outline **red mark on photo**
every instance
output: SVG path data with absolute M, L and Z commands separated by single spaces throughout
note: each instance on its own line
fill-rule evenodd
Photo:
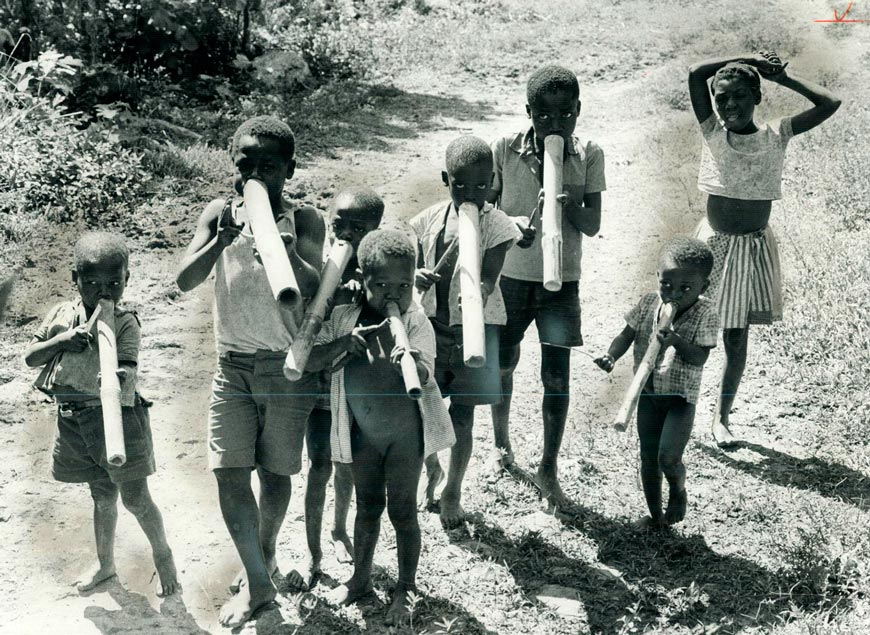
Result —
M 853 6 L 854 0 L 851 0 L 842 15 L 838 15 L 837 10 L 834 8 L 834 19 L 820 19 L 814 20 L 814 22 L 821 23 L 862 23 L 866 20 L 854 19 L 845 19 Z

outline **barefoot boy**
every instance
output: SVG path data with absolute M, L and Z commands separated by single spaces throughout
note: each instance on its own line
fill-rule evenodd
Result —
M 603 151 L 595 142 L 580 139 L 573 135 L 580 110 L 579 87 L 575 73 L 558 66 L 546 66 L 535 72 L 528 81 L 526 111 L 531 120 L 531 128 L 502 138 L 494 144 L 495 176 L 489 200 L 510 216 L 527 218 L 533 210 L 540 209 L 543 203 L 542 177 L 544 140 L 551 133 L 564 138 L 563 177 L 564 193 L 559 197 L 563 204 L 562 287 L 557 292 L 546 291 L 543 285 L 543 254 L 539 239 L 527 249 L 511 249 L 506 256 L 500 282 L 508 319 L 501 335 L 500 348 L 503 400 L 492 407 L 497 465 L 508 467 L 514 459 L 509 436 L 509 420 L 514 372 L 519 360 L 521 342 L 530 322 L 535 321 L 541 343 L 541 377 L 544 389 L 543 407 L 543 455 L 535 478 L 544 498 L 555 507 L 563 507 L 568 503 L 558 483 L 557 462 L 569 404 L 570 347 L 582 345 L 579 287 L 582 235 L 593 236 L 599 231 L 601 212 L 601 193 L 605 188 Z M 537 213 L 534 222 L 524 232 L 520 247 L 532 242 L 541 225 L 541 215 Z
M 331 419 L 329 396 L 330 374 L 324 370 L 321 374 L 321 392 L 325 397 L 324 401 L 319 398 L 308 421 L 306 441 L 310 463 L 305 495 L 305 520 L 308 555 L 305 561 L 292 569 L 286 577 L 287 584 L 296 591 L 310 590 L 320 573 L 322 557 L 321 540 L 322 517 L 327 484 L 332 470 L 330 442 Z M 363 237 L 378 226 L 383 216 L 384 204 L 381 198 L 369 188 L 356 187 L 343 190 L 336 198 L 331 216 L 332 238 L 349 242 L 355 251 L 342 276 L 342 285 L 337 289 L 333 299 L 334 306 L 356 302 L 362 290 L 356 252 Z M 337 462 L 335 466 L 335 502 L 334 523 L 331 535 L 337 560 L 341 562 L 353 562 L 353 546 L 345 528 L 353 489 L 352 473 L 349 465 Z
M 115 575 L 114 542 L 117 519 L 117 499 L 119 494 L 124 505 L 136 518 L 149 540 L 160 581 L 159 596 L 172 594 L 180 588 L 171 551 L 166 539 L 162 518 L 149 492 L 147 478 L 155 469 L 147 402 L 136 391 L 136 375 L 141 327 L 136 315 L 117 306 L 129 277 L 127 248 L 120 236 L 102 232 L 91 232 L 83 235 L 75 245 L 72 278 L 79 292 L 80 300 L 60 303 L 49 312 L 23 355 L 29 367 L 45 365 L 35 385 L 55 398 L 58 406 L 57 429 L 54 443 L 52 473 L 57 481 L 73 483 L 88 483 L 94 503 L 94 527 L 98 563 L 79 577 L 75 584 L 80 592 L 87 591 Z M 127 460 L 120 468 L 107 463 L 100 392 L 98 347 L 87 323 L 101 299 L 111 300 L 115 307 L 115 331 L 118 356 L 118 375 L 122 385 L 121 404 Z
M 337 603 L 352 603 L 372 591 L 371 570 L 382 514 L 386 507 L 395 530 L 398 556 L 398 582 L 385 620 L 388 625 L 397 624 L 408 615 L 408 593 L 415 590 L 416 570 L 421 546 L 416 504 L 416 491 L 424 457 L 453 445 L 454 437 L 450 420 L 433 377 L 435 342 L 431 324 L 412 300 L 416 258 L 415 249 L 404 233 L 377 229 L 361 240 L 358 255 L 363 277 L 364 298 L 358 304 L 337 306 L 321 333 L 307 365 L 310 371 L 326 367 L 342 354 L 352 356 L 346 366 L 334 375 L 331 390 L 332 429 L 331 444 L 334 460 L 352 465 L 357 504 L 354 532 L 355 562 L 353 577 L 331 595 Z M 414 355 L 424 396 L 416 403 L 406 396 L 399 361 L 407 352 Z M 386 307 L 390 302 L 397 304 L 412 351 L 401 350 L 385 325 Z
M 662 343 L 655 367 L 640 396 L 637 409 L 637 425 L 641 449 L 641 474 L 644 492 L 650 515 L 640 521 L 641 526 L 653 527 L 680 522 L 685 517 L 687 502 L 685 483 L 686 471 L 681 458 L 691 433 L 704 363 L 715 344 L 718 333 L 718 318 L 713 302 L 699 296 L 709 285 L 708 277 L 713 266 L 713 255 L 705 243 L 695 239 L 679 238 L 669 242 L 662 251 L 658 269 L 659 293 L 647 293 L 626 316 L 626 326 L 611 344 L 607 354 L 595 360 L 596 364 L 608 373 L 612 371 L 615 363 L 633 343 L 635 372 L 643 358 L 653 335 Z M 677 311 L 670 328 L 653 333 L 660 309 L 664 303 L 676 303 Z M 662 514 L 662 472 L 668 481 L 669 497 L 666 511 Z
M 453 141 L 446 150 L 446 171 L 442 171 L 442 179 L 450 191 L 451 198 L 429 207 L 410 221 L 419 242 L 418 268 L 415 285 L 422 294 L 421 303 L 434 328 L 436 339 L 435 377 L 443 396 L 450 397 L 450 414 L 457 442 L 452 448 L 447 483 L 440 500 L 440 518 L 446 529 L 462 524 L 464 513 L 460 503 L 462 483 L 472 450 L 474 406 L 497 403 L 502 396 L 498 361 L 498 325 L 506 323 L 506 314 L 498 280 L 506 252 L 521 235 L 514 222 L 486 201 L 493 177 L 492 149 L 483 141 L 473 136 L 463 136 Z M 432 271 L 452 242 L 458 239 L 458 209 L 465 202 L 473 203 L 480 211 L 481 290 L 484 306 L 486 365 L 481 368 L 466 368 L 463 359 L 463 339 L 459 271 L 457 267 L 458 250 L 453 251 L 437 274 Z M 436 484 L 444 477 L 436 454 L 426 458 L 428 480 L 427 499 L 431 504 Z
M 245 622 L 259 609 L 271 603 L 277 593 L 271 577 L 277 570 L 275 549 L 278 535 L 291 495 L 291 475 L 299 473 L 306 422 L 316 399 L 319 379 L 314 374 L 292 383 L 283 376 L 282 365 L 301 314 L 289 314 L 274 300 L 263 267 L 256 255 L 243 200 L 215 199 L 205 207 L 176 279 L 183 292 L 198 286 L 215 270 L 214 325 L 218 360 L 209 412 L 209 463 L 215 475 L 222 515 L 244 566 L 246 581 L 220 611 L 220 623 L 233 628 Z M 294 173 L 294 137 L 290 127 L 273 117 L 256 117 L 243 122 L 232 138 L 231 156 L 236 168 L 236 188 L 239 193 L 248 179 L 258 179 L 264 184 L 303 298 L 312 296 L 317 289 L 325 231 L 320 215 L 312 207 L 293 207 L 282 198 L 283 185 Z M 253 496 L 250 471 L 256 469 L 261 483 L 259 505 Z
M 838 109 L 841 101 L 825 88 L 787 73 L 785 64 L 773 53 L 758 53 L 737 57 L 702 61 L 689 68 L 689 88 L 692 105 L 703 135 L 702 155 L 698 184 L 700 190 L 708 194 L 706 222 L 702 222 L 698 237 L 707 241 L 715 257 L 710 294 L 718 306 L 726 359 L 712 429 L 714 439 L 720 447 L 732 446 L 736 440 L 729 429 L 729 417 L 746 364 L 749 324 L 768 324 L 782 319 L 780 267 L 776 241 L 768 225 L 772 201 L 781 198 L 781 177 L 785 151 L 790 138 L 818 126 Z M 814 106 L 794 116 L 782 118 L 775 126 L 754 123 L 754 108 L 761 102 L 760 75 L 766 79 L 790 89 L 810 100 Z M 715 101 L 718 117 L 714 114 L 711 92 Z M 708 79 L 713 79 L 708 91 Z

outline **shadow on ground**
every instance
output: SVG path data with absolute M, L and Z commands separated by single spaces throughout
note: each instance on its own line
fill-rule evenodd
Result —
M 125 589 L 116 577 L 102 584 L 95 592 L 107 592 L 121 608 L 117 610 L 109 610 L 102 607 L 92 606 L 85 608 L 84 615 L 105 635 L 113 635 L 149 633 L 184 633 L 188 635 L 209 635 L 208 631 L 201 628 L 186 607 L 179 592 L 163 600 L 158 611 L 153 608 L 145 596 Z
M 864 474 L 841 464 L 830 462 L 816 457 L 800 458 L 766 446 L 740 440 L 738 448 L 751 450 L 759 456 L 759 460 L 744 460 L 731 454 L 702 446 L 702 451 L 723 464 L 780 486 L 797 488 L 818 493 L 828 498 L 852 505 L 863 511 L 870 511 L 870 478 Z
M 315 155 L 335 156 L 341 150 L 365 150 L 382 152 L 391 150 L 397 141 L 413 138 L 428 131 L 449 129 L 457 126 L 456 122 L 468 122 L 469 127 L 477 125 L 494 115 L 495 110 L 490 103 L 468 101 L 457 97 L 407 92 L 391 86 L 374 85 L 358 82 L 347 82 L 339 86 L 323 86 L 305 99 L 288 103 L 284 116 L 294 129 L 299 141 L 299 152 L 304 157 Z
M 463 539 L 450 537 L 456 544 L 487 559 L 504 564 L 530 600 L 546 585 L 557 585 L 575 590 L 584 608 L 589 632 L 608 634 L 644 632 L 648 629 L 681 626 L 691 630 L 701 624 L 718 625 L 720 633 L 735 633 L 749 626 L 758 627 L 782 623 L 782 612 L 792 606 L 817 608 L 821 599 L 817 594 L 798 594 L 793 576 L 773 572 L 745 558 L 717 553 L 699 535 L 683 536 L 669 530 L 650 532 L 604 516 L 580 505 L 573 505 L 573 517 L 560 517 L 562 524 L 586 535 L 598 544 L 598 559 L 604 566 L 583 561 L 569 555 L 538 531 L 527 531 L 515 538 L 507 535 L 503 529 L 490 523 L 481 514 L 469 519 L 473 533 Z M 846 611 L 849 601 L 839 597 L 838 608 Z

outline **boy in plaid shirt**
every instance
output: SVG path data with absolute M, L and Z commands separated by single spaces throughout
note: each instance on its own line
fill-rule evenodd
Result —
M 642 527 L 656 527 L 682 521 L 686 515 L 687 497 L 685 485 L 686 471 L 681 458 L 691 433 L 704 365 L 711 349 L 717 344 L 718 316 L 714 303 L 700 296 L 709 286 L 709 276 L 713 266 L 713 254 L 703 241 L 687 238 L 678 238 L 667 243 L 661 255 L 658 271 L 659 293 L 646 293 L 626 317 L 626 326 L 611 344 L 607 354 L 595 360 L 596 365 L 610 373 L 616 361 L 634 344 L 634 367 L 636 371 L 644 356 L 653 335 L 662 343 L 654 368 L 639 398 L 637 412 L 637 425 L 641 449 L 641 474 L 644 492 L 650 515 L 639 522 Z M 677 304 L 676 315 L 670 327 L 653 334 L 661 306 L 667 303 Z M 669 498 L 666 510 L 662 513 L 662 473 L 669 483 Z

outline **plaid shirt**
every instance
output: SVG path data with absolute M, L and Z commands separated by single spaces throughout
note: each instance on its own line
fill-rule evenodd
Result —
M 420 359 L 428 371 L 429 381 L 422 386 L 423 394 L 417 402 L 421 414 L 424 442 L 424 457 L 452 446 L 456 442 L 452 422 L 434 377 L 435 340 L 433 328 L 419 306 L 412 304 L 408 311 L 401 316 L 411 347 L 420 352 Z M 352 415 L 347 400 L 343 368 L 332 378 L 330 396 L 330 408 L 332 415 L 331 437 L 332 461 L 344 463 L 352 463 L 351 437 Z M 351 332 L 358 322 L 362 308 L 360 304 L 338 306 L 333 311 L 330 319 L 325 322 L 316 341 L 318 345 L 327 344 Z
M 700 388 L 703 367 L 686 363 L 673 346 L 658 354 L 653 375 L 653 386 L 655 394 L 683 396 L 689 403 L 696 404 Z M 714 303 L 702 297 L 671 324 L 674 331 L 686 340 L 697 346 L 711 348 L 716 346 L 718 331 L 718 316 Z M 656 335 L 655 326 L 661 303 L 658 293 L 652 292 L 644 295 L 638 303 L 625 317 L 627 324 L 635 331 L 634 348 L 634 369 L 637 370 L 646 352 L 650 342 Z

